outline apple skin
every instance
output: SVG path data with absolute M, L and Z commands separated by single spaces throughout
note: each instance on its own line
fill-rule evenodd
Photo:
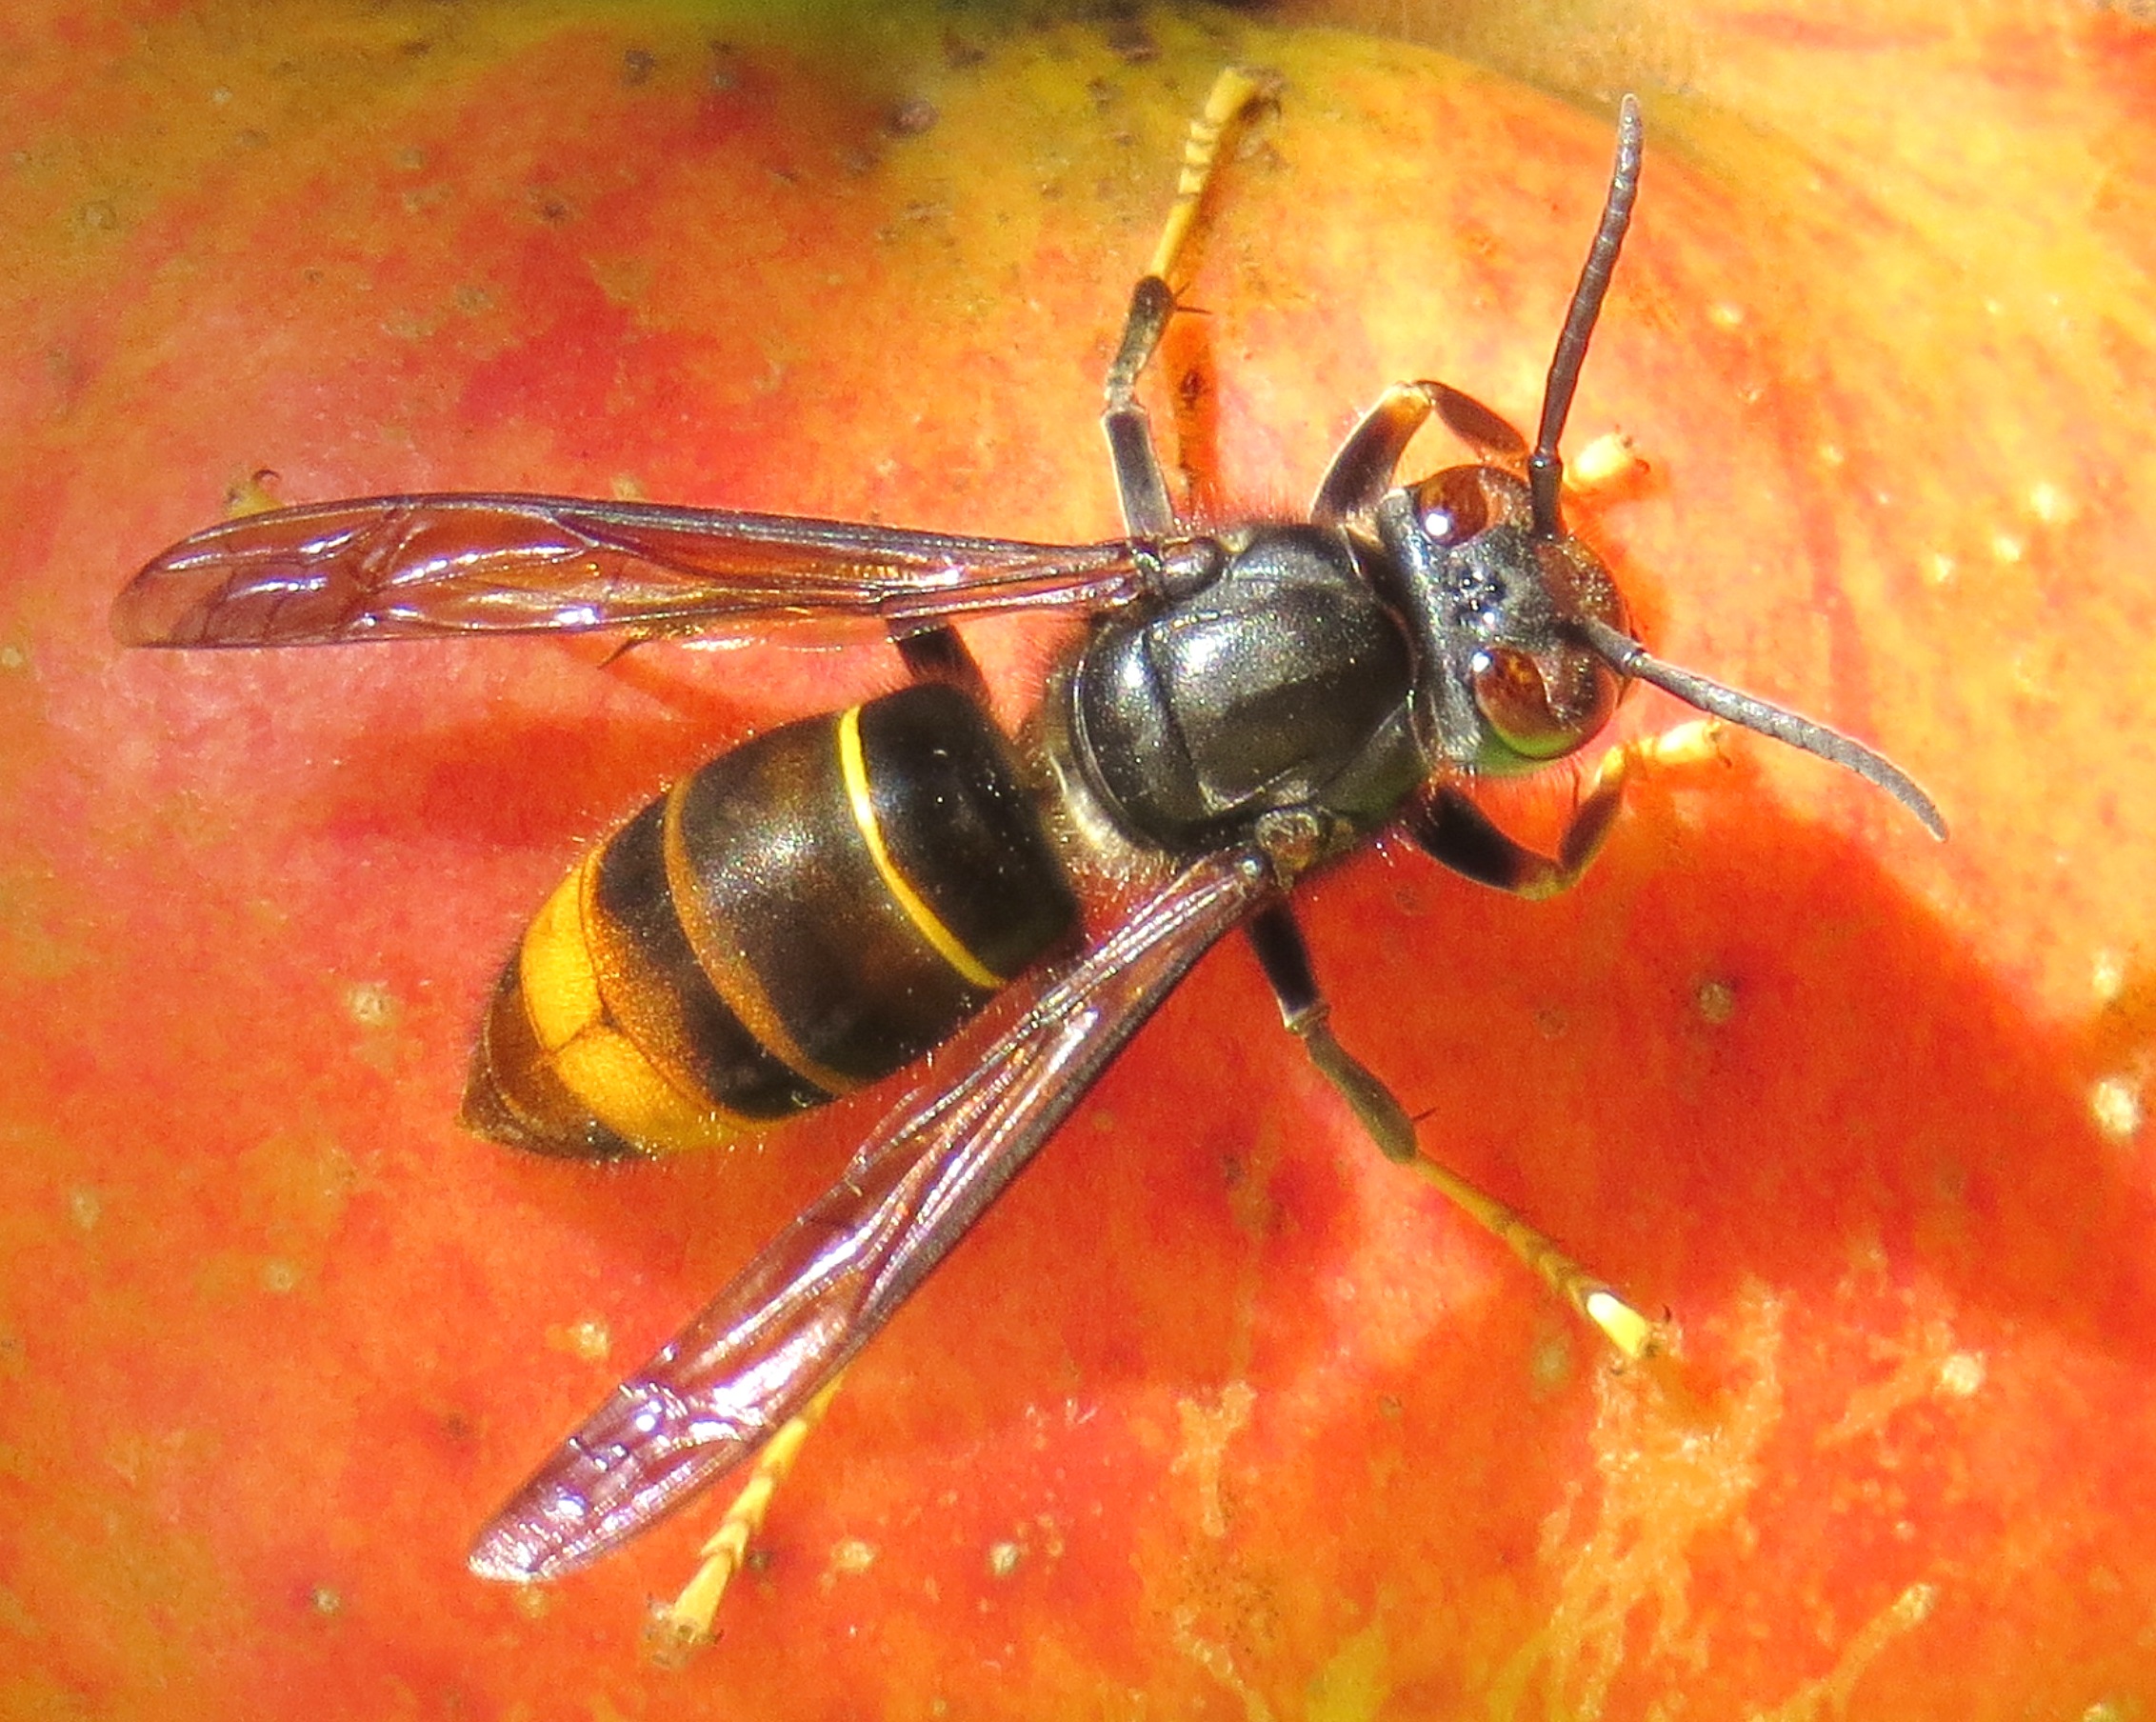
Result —
M 713 1649 L 678 1675 L 639 1659 L 636 1620 L 689 1571 L 696 1512 L 568 1585 L 519 1594 L 464 1573 L 469 1532 L 579 1415 L 837 1171 L 859 1107 L 729 1155 L 609 1171 L 520 1160 L 452 1128 L 467 1044 L 502 954 L 574 854 L 680 771 L 756 728 L 894 684 L 888 650 L 601 652 L 549 640 L 254 654 L 120 653 L 104 612 L 130 570 L 259 482 L 288 500 L 436 488 L 621 493 L 1055 540 L 1118 530 L 1093 418 L 1123 302 L 1159 227 L 1186 119 L 1224 60 L 1277 67 L 1287 93 L 1230 170 L 1152 396 L 1206 517 L 1293 512 L 1351 417 L 1396 377 L 1444 376 L 1527 424 L 1607 170 L 1607 124 L 1502 77 L 1399 45 L 1189 12 L 1038 28 L 918 15 L 714 27 L 665 7 L 252 11 L 104 4 L 21 22 L 0 86 L 11 143 L 0 487 L 0 1614 L 14 1637 L 0 1710 L 27 1715 L 2138 1715 L 2156 1704 L 2150 1179 L 2138 1113 L 2152 1056 L 2156 738 L 2146 403 L 2156 379 L 2156 48 L 2122 17 L 2073 13 L 2038 39 L 1993 13 L 1686 13 L 1701 52 L 1687 101 L 1652 95 L 1643 207 L 1573 415 L 1569 448 L 1622 428 L 1647 470 L 1573 512 L 1617 569 L 1657 650 L 1880 744 L 1938 796 L 1955 829 L 1944 851 L 1867 787 L 1756 738 L 1645 783 L 1586 885 L 1542 905 L 1478 892 L 1395 844 L 1312 884 L 1304 912 L 1347 1039 L 1426 1118 L 1425 1140 L 1679 1329 L 1676 1362 L 1621 1372 L 1503 1251 L 1371 1152 L 1298 1057 L 1244 952 L 1207 961 L 1050 1148 L 867 1354 L 785 1490 Z M 1056 640 L 1040 625 L 979 631 L 1000 704 L 1021 706 Z M 1548 831 L 1564 785 L 1493 800 L 1522 830 Z M 1620 720 L 1638 734 L 1683 715 L 1643 692 Z

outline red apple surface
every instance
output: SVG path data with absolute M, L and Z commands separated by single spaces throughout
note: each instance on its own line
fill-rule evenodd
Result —
M 33 1716 L 2133 1717 L 2156 1708 L 2156 1219 L 2143 1115 L 2156 1033 L 2155 627 L 2156 42 L 2126 10 L 1679 8 L 1570 63 L 1549 42 L 1467 35 L 1481 69 L 1401 43 L 1191 10 L 1037 23 L 960 10 L 703 18 L 669 6 L 184 8 L 102 0 L 6 23 L 0 468 L 0 1714 Z M 638 1648 L 644 1604 L 685 1579 L 716 1499 L 562 1586 L 518 1592 L 465 1572 L 471 1532 L 580 1416 L 836 1173 L 874 1110 L 851 1105 L 740 1151 L 609 1170 L 520 1158 L 455 1130 L 467 1049 L 504 953 L 580 850 L 699 760 L 759 729 L 898 684 L 888 647 L 606 650 L 546 638 L 230 654 L 121 651 L 106 613 L 134 567 L 237 505 L 446 488 L 623 495 L 1054 540 L 1119 530 L 1095 415 L 1123 307 L 1166 213 L 1187 120 L 1226 61 L 1275 68 L 1284 91 L 1233 151 L 1148 399 L 1195 517 L 1292 514 L 1350 421 L 1394 379 L 1441 376 L 1527 425 L 1609 169 L 1608 94 L 1638 88 L 1649 126 L 1642 203 L 1567 434 L 1634 460 L 1573 507 L 1657 651 L 1881 746 L 1939 799 L 1950 845 L 1850 776 L 1753 736 L 1647 776 L 1587 880 L 1544 904 L 1482 891 L 1392 843 L 1310 884 L 1304 912 L 1342 1035 L 1421 1116 L 1424 1142 L 1672 1324 L 1674 1356 L 1625 1369 L 1497 1245 L 1371 1149 L 1284 1033 L 1252 961 L 1231 943 L 1203 964 L 1033 1167 L 867 1352 L 785 1486 L 708 1652 L 664 1672 Z M 1001 709 L 1022 710 L 1062 636 L 1035 622 L 975 631 Z M 1488 805 L 1546 838 L 1572 790 L 1565 772 Z M 1619 715 L 1634 736 L 1687 715 L 1645 690 Z

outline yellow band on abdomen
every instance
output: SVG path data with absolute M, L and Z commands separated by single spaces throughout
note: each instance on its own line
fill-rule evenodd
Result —
M 845 711 L 838 724 L 838 744 L 842 775 L 854 821 L 886 889 L 925 941 L 965 980 L 984 990 L 998 990 L 1006 980 L 985 967 L 936 915 L 895 865 L 885 843 L 874 810 L 861 738 L 858 706 Z

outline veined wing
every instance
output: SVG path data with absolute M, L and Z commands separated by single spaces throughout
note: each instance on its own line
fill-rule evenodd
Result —
M 690 633 L 821 616 L 877 617 L 897 628 L 985 611 L 1056 607 L 1094 611 L 1130 600 L 1151 585 L 1139 552 L 1127 541 L 1062 547 L 808 518 L 533 494 L 409 494 L 318 504 L 237 518 L 184 539 L 144 568 L 114 603 L 112 630 L 129 646 L 251 647 L 505 632 L 623 629 Z M 1178 544 L 1156 550 L 1173 562 Z
M 928 1099 L 911 1095 L 867 1139 L 839 1183 L 779 1235 L 698 1317 L 608 1399 L 485 1529 L 469 1559 L 478 1575 L 510 1581 L 550 1580 L 602 1556 L 749 1458 L 867 1342 L 1056 1129 L 1132 1034 L 1214 940 L 1245 919 L 1271 891 L 1270 871 L 1252 851 L 1214 854 L 1194 864 L 1042 991 L 984 1048 L 961 1081 Z

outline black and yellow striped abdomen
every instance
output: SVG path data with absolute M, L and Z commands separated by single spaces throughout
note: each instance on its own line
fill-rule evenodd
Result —
M 541 1151 L 596 1157 L 702 1147 L 755 1131 L 892 1072 L 934 1046 L 1075 925 L 1076 906 L 1001 734 L 965 694 L 933 683 L 769 731 L 715 759 L 649 806 L 584 859 L 539 912 L 499 983 L 473 1059 L 464 1121 L 482 1134 Z

